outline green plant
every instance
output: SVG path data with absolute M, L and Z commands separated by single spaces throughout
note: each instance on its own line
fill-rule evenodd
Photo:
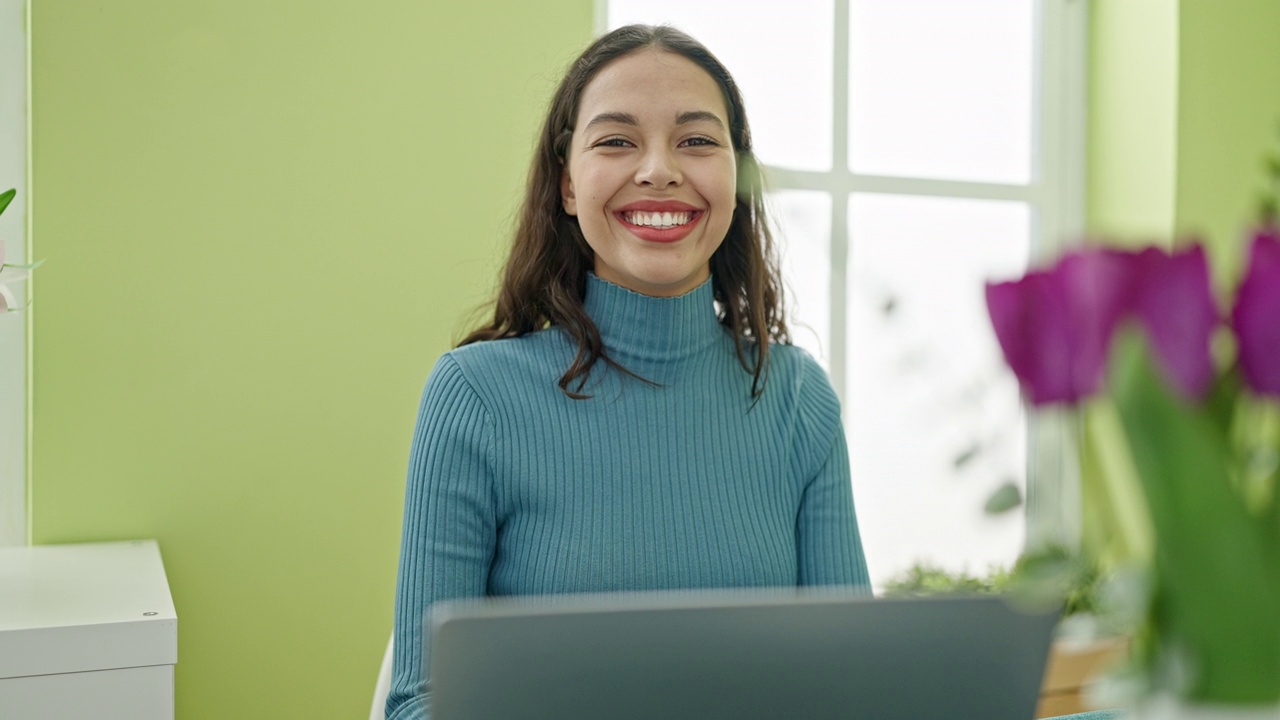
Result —
M 1096 564 L 1061 547 L 1053 546 L 1040 551 L 1022 554 L 1011 569 L 993 566 L 985 576 L 974 576 L 965 571 L 951 572 L 929 562 L 919 562 L 886 583 L 884 595 L 889 596 L 925 596 L 943 594 L 975 594 L 1006 593 L 1017 599 L 1044 605 L 1062 603 L 1065 615 L 1096 614 L 1102 611 L 1103 575 Z
M 999 592 L 1007 585 L 1009 574 L 1007 570 L 994 566 L 986 576 L 978 577 L 963 571 L 951 572 L 935 564 L 922 560 L 886 583 L 884 594 L 888 596 L 924 596 L 955 593 L 968 594 L 983 594 Z
M 1259 208 L 1263 224 L 1253 229 L 1242 279 L 1233 285 L 1224 308 L 1212 285 L 1206 249 L 1196 242 L 1171 251 L 1157 246 L 1135 251 L 1090 245 L 1065 255 L 1049 268 L 1034 270 L 1015 281 L 987 284 L 987 303 L 1005 358 L 1032 405 L 1073 413 L 1100 406 L 1115 409 L 1117 445 L 1134 469 L 1151 529 L 1152 550 L 1143 561 L 1145 622 L 1135 636 L 1136 658 L 1150 688 L 1199 703 L 1272 704 L 1280 701 L 1280 474 L 1280 254 L 1275 195 L 1280 192 L 1280 160 L 1266 163 L 1274 190 Z M 1106 500 L 1120 484 L 1098 483 Z M 1112 527 L 1111 536 L 1133 535 L 1131 527 Z M 1122 518 L 1120 512 L 1106 511 L 1102 517 Z

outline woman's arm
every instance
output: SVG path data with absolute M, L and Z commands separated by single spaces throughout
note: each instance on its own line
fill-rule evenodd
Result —
M 825 373 L 810 356 L 802 353 L 795 452 L 806 480 L 797 519 L 796 534 L 798 565 L 797 584 L 803 586 L 832 585 L 850 585 L 870 589 L 870 582 L 854 509 L 847 445 L 840 415 L 839 401 Z
M 434 368 L 424 390 L 414 433 L 407 478 L 395 614 L 393 678 L 387 704 L 388 720 L 421 720 L 429 717 L 429 692 L 425 673 L 429 660 L 427 613 L 434 602 L 451 598 L 484 596 L 496 539 L 496 513 L 493 486 L 493 430 L 491 417 L 454 358 L 444 355 Z

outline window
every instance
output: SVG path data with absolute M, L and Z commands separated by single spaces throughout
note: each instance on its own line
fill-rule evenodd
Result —
M 1060 439 L 1048 422 L 1028 424 L 1014 380 L 1003 364 L 985 313 L 983 281 L 1012 277 L 1083 230 L 1084 12 L 1083 0 L 800 0 L 787 3 L 708 0 L 601 0 L 597 21 L 601 31 L 634 22 L 674 24 L 702 41 L 728 66 L 743 91 L 758 156 L 764 165 L 790 293 L 793 337 L 827 368 L 843 401 L 860 525 L 874 584 L 880 586 L 918 560 L 983 574 L 991 564 L 1009 564 L 1023 546 L 1025 533 L 1053 525 L 1069 527 L 1059 501 L 1041 502 L 1032 486 L 1026 516 L 984 517 L 983 502 L 999 486 L 1053 473 L 1073 482 L 1061 464 Z
M 0 192 L 16 187 L 19 194 L 0 218 L 0 242 L 4 243 L 6 263 L 25 263 L 25 209 L 27 204 L 26 163 L 26 4 L 24 0 L 0 0 Z M 26 314 L 0 314 L 0 547 L 26 544 L 26 463 L 27 375 Z

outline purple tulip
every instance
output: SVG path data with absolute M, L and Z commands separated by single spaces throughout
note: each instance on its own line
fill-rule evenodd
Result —
M 1113 250 L 1093 248 L 1064 256 L 1055 267 L 1047 271 L 1030 272 L 1022 280 L 986 285 L 986 300 L 995 331 L 1007 361 L 1035 405 L 1075 402 L 1098 391 L 1102 385 L 1107 353 L 1113 329 L 1131 304 L 1133 255 Z
M 1213 296 L 1208 266 L 1203 247 L 1197 245 L 1171 255 L 1157 248 L 1147 248 L 1135 257 L 1133 310 L 1142 322 L 1166 377 L 1184 396 L 1201 400 L 1211 386 L 1215 373 L 1210 352 L 1211 337 L 1220 320 Z
M 1273 227 L 1257 233 L 1252 241 L 1246 275 L 1240 286 L 1232 316 L 1232 323 L 1238 339 L 1239 360 L 1242 373 L 1247 384 L 1259 394 L 1280 396 L 1280 231 Z
M 1019 281 L 986 285 L 987 304 L 997 338 L 1007 361 L 1034 405 L 1077 402 L 1101 390 L 1111 342 L 1118 323 L 1134 315 L 1146 330 L 1167 379 L 1186 397 L 1203 398 L 1215 373 L 1209 351 L 1211 334 L 1219 320 L 1213 299 L 1204 249 L 1197 246 L 1173 255 L 1151 247 L 1139 253 L 1093 248 L 1066 255 L 1050 270 L 1029 273 Z

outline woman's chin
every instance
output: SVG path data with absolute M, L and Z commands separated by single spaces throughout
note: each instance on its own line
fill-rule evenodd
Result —
M 705 269 L 691 272 L 687 269 L 664 269 L 658 268 L 629 273 L 602 272 L 598 267 L 595 273 L 605 280 L 642 294 L 660 297 L 673 297 L 687 293 L 702 284 L 709 276 L 709 271 Z

